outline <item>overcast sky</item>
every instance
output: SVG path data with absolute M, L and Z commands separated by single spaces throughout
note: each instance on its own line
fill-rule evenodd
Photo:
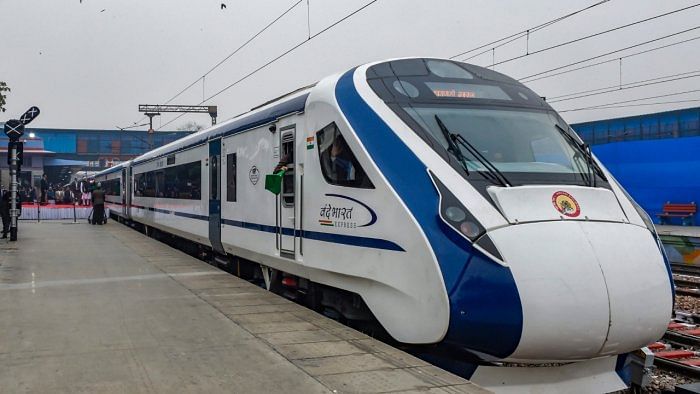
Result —
M 0 113 L 0 122 L 19 115 L 33 104 L 43 111 L 32 127 L 112 129 L 129 126 L 142 119 L 137 105 L 162 103 L 199 77 L 298 0 L 75 0 L 0 0 L 0 79 L 13 89 L 8 95 L 7 113 Z M 412 56 L 447 57 L 534 26 L 597 2 L 598 0 L 380 0 L 209 102 L 219 106 L 220 122 L 276 96 L 361 63 L 395 57 Z M 683 12 L 581 42 L 496 66 L 496 70 L 518 78 L 700 25 L 700 6 Z M 196 104 L 309 37 L 308 33 L 306 0 L 235 56 L 175 100 L 172 104 Z M 531 51 L 694 4 L 684 0 L 614 0 L 530 35 L 529 47 Z M 622 60 L 622 84 L 700 70 L 699 40 Z M 540 95 L 549 97 L 620 84 L 620 64 L 615 62 L 527 84 Z M 700 89 L 699 77 L 552 104 L 558 111 Z M 310 0 L 310 28 L 313 35 L 371 0 Z M 697 106 L 700 102 L 568 112 L 561 113 L 570 123 L 582 121 Z M 700 36 L 700 29 L 597 60 L 612 59 L 649 48 Z M 495 50 L 496 62 L 525 53 L 525 39 Z M 192 120 L 204 125 L 210 124 L 207 114 L 186 116 L 163 128 L 171 130 Z M 700 92 L 638 102 L 700 100 Z M 468 61 L 483 66 L 492 63 L 491 52 Z M 174 118 L 173 113 L 154 119 L 156 128 Z

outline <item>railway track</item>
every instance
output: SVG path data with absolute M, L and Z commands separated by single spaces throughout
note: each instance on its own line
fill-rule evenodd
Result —
M 671 269 L 673 274 L 692 276 L 696 276 L 700 277 L 700 266 L 686 264 L 676 263 L 671 263 Z
M 676 294 L 681 295 L 696 297 L 700 297 L 700 266 L 675 263 L 671 263 L 671 267 L 676 288 Z M 688 278 L 698 278 L 698 280 L 691 280 Z
M 659 341 L 651 344 L 647 347 L 654 353 L 654 363 L 658 368 L 678 373 L 693 379 L 700 379 L 700 315 L 678 312 L 674 320 L 669 323 L 668 328 L 662 339 Z
M 676 287 L 676 294 L 689 296 L 696 297 L 700 297 L 700 282 L 696 281 L 679 278 L 674 275 L 674 283 Z

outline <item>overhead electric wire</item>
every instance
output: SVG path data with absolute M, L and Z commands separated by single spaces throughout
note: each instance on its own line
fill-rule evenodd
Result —
M 700 6 L 700 2 L 696 4 L 678 9 L 676 10 L 660 14 L 630 23 L 606 30 L 557 44 L 538 50 L 504 60 L 493 64 L 493 66 L 499 65 L 523 58 L 532 55 L 541 53 L 555 49 L 578 42 L 626 28 L 647 22 L 687 10 L 696 7 Z
M 689 73 L 675 74 L 676 77 L 672 76 L 657 78 L 629 83 L 620 85 L 616 85 L 605 88 L 591 90 L 578 93 L 560 96 L 565 98 L 554 99 L 553 96 L 547 100 L 549 104 L 583 98 L 599 95 L 611 93 L 642 87 L 677 81 L 692 78 L 700 77 L 700 69 Z M 689 74 L 692 73 L 696 75 L 690 75 L 680 76 L 678 75 Z M 664 78 L 672 78 L 660 81 L 658 80 Z M 567 96 L 573 96 L 571 97 L 565 97 Z
M 330 30 L 336 26 L 372 5 L 380 0 L 373 0 L 368 3 L 316 33 L 305 39 L 279 55 L 242 77 L 212 95 L 201 101 L 198 105 L 200 105 L 208 101 L 244 81 L 255 74 L 261 71 L 280 59 L 319 36 Z M 159 130 L 185 115 L 184 113 L 177 116 L 159 127 Z
M 587 110 L 592 110 L 594 109 L 599 110 L 603 109 L 624 108 L 636 107 L 649 106 L 659 105 L 672 104 L 689 103 L 700 102 L 700 99 L 691 99 L 687 100 L 667 101 L 648 103 L 642 103 L 623 105 L 616 105 L 604 106 L 597 108 L 583 108 L 573 109 L 562 111 L 557 112 L 573 112 Z
M 700 35 L 692 38 L 668 44 L 645 50 L 631 54 L 591 64 L 552 74 L 530 79 L 529 77 L 524 77 L 519 79 L 520 82 L 527 83 L 549 78 L 573 72 L 609 63 L 613 62 L 617 62 L 621 59 L 624 59 L 659 50 L 678 45 L 693 41 L 700 39 Z M 598 58 L 598 56 L 592 58 L 586 59 L 580 62 L 576 62 L 576 64 Z M 564 66 L 561 68 L 565 68 L 568 66 Z
M 298 0 L 283 12 L 239 46 L 211 68 L 200 77 L 185 87 L 172 97 L 163 103 L 167 105 L 177 98 L 211 73 L 232 57 L 243 49 L 263 33 L 266 31 L 305 0 Z M 145 116 L 139 121 L 133 123 L 139 123 L 147 118 Z
M 618 84 L 611 86 L 602 88 L 586 90 L 561 95 L 557 96 L 547 96 L 548 101 L 552 99 L 557 99 L 569 96 L 571 96 L 604 90 L 614 88 L 618 88 L 619 86 L 623 86 L 640 83 L 654 81 L 662 79 L 669 78 L 691 74 L 700 73 L 700 70 L 686 72 L 673 74 L 654 78 L 623 84 Z
M 652 96 L 641 98 L 629 100 L 619 101 L 615 102 L 584 107 L 571 109 L 557 110 L 557 112 L 561 113 L 592 109 L 601 109 L 605 107 L 614 105 L 623 104 L 648 100 L 657 98 L 661 98 L 675 96 L 684 94 L 700 92 L 700 89 L 695 89 L 686 91 L 667 94 Z
M 502 41 L 509 40 L 508 42 L 500 44 L 499 47 L 518 39 L 528 36 L 529 34 L 542 29 L 580 13 L 610 1 L 611 0 L 603 0 L 573 12 L 559 17 L 531 28 L 502 38 L 460 53 L 449 58 L 452 59 L 462 56 L 480 49 L 482 49 L 494 44 L 501 43 Z M 488 50 L 481 53 L 485 53 L 491 50 L 490 47 Z
M 636 44 L 620 49 L 608 52 L 582 60 L 574 62 L 534 74 L 520 78 L 517 80 L 521 81 L 562 69 L 575 65 L 583 63 L 600 58 L 641 46 L 689 32 L 695 30 L 700 29 L 700 26 L 696 26 L 691 28 L 667 35 L 650 40 L 640 43 Z M 619 60 L 619 58 L 616 58 L 615 61 Z M 525 82 L 531 82 L 530 80 Z

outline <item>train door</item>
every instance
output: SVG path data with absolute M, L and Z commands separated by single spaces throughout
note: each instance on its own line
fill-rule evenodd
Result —
M 281 256 L 295 259 L 296 230 L 295 204 L 296 194 L 296 186 L 295 182 L 296 168 L 295 141 L 295 125 L 289 125 L 280 129 L 280 138 L 279 153 L 281 160 L 285 162 L 288 169 L 285 174 L 282 181 L 282 190 L 278 199 L 277 210 L 277 238 Z
M 127 214 L 128 207 L 127 200 L 128 193 L 127 174 L 127 168 L 123 168 L 121 176 L 121 189 L 120 193 L 121 197 L 121 213 L 124 218 L 128 217 Z
M 209 142 L 209 237 L 213 250 L 221 254 L 225 254 L 221 240 L 221 164 L 221 139 L 217 139 Z
M 127 197 L 125 211 L 126 218 L 131 219 L 131 214 L 132 194 L 134 189 L 133 176 L 133 168 L 129 165 L 128 170 L 128 182 L 125 182 L 126 188 L 126 199 Z

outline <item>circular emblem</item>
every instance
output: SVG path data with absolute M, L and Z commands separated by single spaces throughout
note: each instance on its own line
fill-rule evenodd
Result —
M 258 168 L 256 166 L 252 166 L 249 172 L 249 178 L 252 184 L 255 185 L 258 183 L 260 176 Z
M 578 203 L 575 198 L 568 193 L 563 191 L 556 191 L 552 196 L 552 203 L 557 211 L 566 216 L 574 218 L 579 216 L 581 212 L 580 207 Z

